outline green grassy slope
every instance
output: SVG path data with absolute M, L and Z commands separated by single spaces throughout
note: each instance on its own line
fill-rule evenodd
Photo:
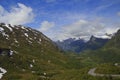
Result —
M 120 61 L 120 30 L 118 30 L 118 31 L 106 45 L 100 49 L 95 51 L 87 51 L 83 52 L 84 53 L 80 55 L 83 55 L 81 56 L 88 57 L 92 60 L 99 63 L 106 63 L 110 62 L 115 63 Z
M 0 24 L 0 48 L 5 48 L 10 49 L 13 51 L 13 55 L 9 56 L 0 54 L 0 67 L 2 67 L 7 70 L 7 73 L 3 76 L 2 80 L 120 80 L 120 78 L 102 77 L 94 77 L 90 75 L 88 75 L 88 72 L 91 68 L 99 66 L 99 65 L 98 64 L 101 63 L 100 65 L 104 63 L 107 65 L 106 63 L 109 63 L 109 61 L 112 65 L 114 62 L 118 62 L 120 61 L 119 58 L 120 57 L 119 52 L 120 52 L 118 46 L 116 47 L 110 47 L 108 46 L 113 44 L 112 42 L 114 38 L 112 38 L 110 42 L 101 49 L 96 51 L 86 51 L 83 53 L 79 55 L 80 54 L 68 53 L 61 53 L 60 51 L 52 41 L 40 32 L 30 28 L 26 28 L 22 26 L 13 26 L 9 25 L 10 28 L 12 28 L 12 32 L 5 24 Z M 100 66 L 98 69 L 98 73 L 100 68 L 101 70 L 101 68 Z M 117 44 L 119 41 L 118 39 L 118 41 Z
M 40 78 L 39 76 L 41 75 L 42 76 L 43 74 L 48 72 L 49 73 L 48 76 L 54 74 L 58 73 L 58 70 L 63 69 L 64 69 L 64 66 L 68 59 L 62 54 L 60 52 L 53 42 L 48 38 L 40 32 L 37 31 L 30 28 L 26 28 L 22 26 L 17 26 L 11 27 L 11 25 L 6 25 L 9 26 L 12 30 L 11 32 L 8 27 L 7 28 L 5 24 L 0 24 L 0 27 L 4 29 L 4 30 L 0 32 L 0 48 L 3 48 L 10 49 L 13 51 L 13 55 L 11 56 L 7 56 L 0 55 L 0 67 L 6 68 L 7 72 L 3 78 L 3 80 L 6 79 L 4 80 L 10 79 L 10 80 L 15 78 L 17 79 L 32 80 L 35 78 L 36 80 Z M 3 35 L 4 32 L 7 35 Z M 29 66 L 33 65 L 32 66 L 32 67 Z M 51 72 L 52 69 L 52 74 Z M 29 76 L 31 77 L 28 77 Z
M 120 64 L 119 66 L 120 60 L 120 31 L 119 29 L 117 33 L 115 33 L 115 34 L 112 38 L 105 46 L 98 50 L 93 51 L 87 50 L 89 51 L 85 51 L 79 55 L 82 59 L 82 61 L 81 59 L 82 63 L 86 64 L 90 67 L 93 68 L 97 68 L 95 72 L 101 74 L 115 74 L 119 75 L 120 73 Z M 110 77 L 95 77 L 91 79 L 96 80 L 100 80 L 98 79 L 105 80 L 119 80 L 120 78 L 120 77 L 114 77 L 108 76 Z M 115 64 L 118 64 L 118 66 L 115 66 Z M 90 79 L 92 78 L 87 78 Z

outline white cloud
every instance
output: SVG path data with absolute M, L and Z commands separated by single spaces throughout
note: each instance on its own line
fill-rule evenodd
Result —
M 50 29 L 55 26 L 55 23 L 53 22 L 43 21 L 40 26 L 40 29 L 38 29 L 42 32 L 45 32 L 49 30 Z
M 77 21 L 71 24 L 64 26 L 63 25 L 62 31 L 61 31 L 57 34 L 56 35 L 54 39 L 57 40 L 55 39 L 59 40 L 63 40 L 69 38 L 85 38 L 83 39 L 88 40 L 91 36 L 92 35 L 103 38 L 107 38 L 109 37 L 104 34 L 106 33 L 110 34 L 114 32 L 119 28 L 113 27 L 109 27 L 109 28 L 105 26 L 107 25 L 103 23 L 98 20 L 92 21 L 84 20 L 80 20 L 78 21 Z
M 28 7 L 23 4 L 19 3 L 17 4 L 18 6 L 17 7 L 13 7 L 8 11 L 4 9 L 5 8 L 0 5 L 0 22 L 3 22 L 13 24 L 22 24 L 31 23 L 29 22 L 33 21 L 34 17 L 34 15 L 31 7 Z

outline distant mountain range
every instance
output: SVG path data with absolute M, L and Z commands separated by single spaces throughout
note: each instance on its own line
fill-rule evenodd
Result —
M 62 49 L 64 51 L 70 51 L 78 53 L 85 50 L 95 50 L 100 48 L 104 46 L 109 40 L 109 39 L 98 38 L 94 36 L 91 36 L 90 40 L 86 41 L 88 42 L 84 41 L 84 39 L 80 39 L 76 40 L 75 38 L 71 38 L 61 41 L 57 41 L 56 43 L 60 49 Z

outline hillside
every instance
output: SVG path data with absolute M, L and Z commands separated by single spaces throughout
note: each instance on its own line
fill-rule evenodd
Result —
M 21 25 L 12 25 L 8 24 L 0 23 L 0 71 L 0 76 L 2 71 L 1 68 L 5 69 L 5 73 L 2 78 L 2 80 L 71 80 L 69 79 L 76 80 L 119 80 L 119 78 L 104 77 L 95 77 L 88 74 L 88 72 L 91 68 L 99 66 L 98 67 L 97 72 L 104 73 L 100 70 L 104 71 L 104 68 L 101 68 L 102 65 L 100 65 L 104 63 L 106 69 L 106 65 L 108 66 L 110 66 L 105 63 L 111 63 L 111 66 L 113 63 L 117 63 L 120 61 L 119 58 L 120 57 L 119 52 L 119 45 L 116 46 L 118 47 L 110 46 L 114 44 L 113 43 L 114 39 L 120 37 L 119 34 L 119 30 L 113 37 L 105 46 L 98 50 L 93 51 L 87 50 L 80 54 L 76 54 L 68 52 L 64 52 L 60 51 L 58 47 L 56 46 L 54 42 L 47 37 L 45 35 L 38 31 L 30 28 L 29 27 L 25 27 Z M 120 69 L 115 69 L 114 73 L 120 73 L 116 71 Z M 113 69 L 112 71 L 110 67 L 108 70 L 110 70 L 109 73 L 112 73 Z M 118 40 L 115 42 L 119 44 L 119 40 Z M 78 43 L 73 43 L 73 45 L 76 45 Z M 79 39 L 78 42 L 81 42 Z M 91 42 L 93 41 L 94 44 L 94 40 L 89 42 Z M 114 69 L 114 66 L 111 68 Z
M 115 48 L 118 48 L 119 50 L 120 46 L 120 28 L 114 35 L 110 41 L 106 44 L 105 48 L 113 48 L 111 47 Z
M 98 50 L 92 51 L 83 51 L 85 52 L 81 55 L 87 57 L 88 57 L 94 61 L 102 63 L 110 63 L 108 62 L 113 63 L 114 63 L 118 62 L 119 64 L 120 58 L 120 30 L 118 30 L 111 39 L 107 42 L 105 46 Z
M 62 69 L 64 68 L 63 66 L 66 62 L 67 58 L 60 53 L 60 52 L 54 43 L 48 38 L 43 34 L 40 32 L 30 28 L 25 27 L 21 25 L 12 25 L 8 24 L 0 23 L 0 67 L 1 67 L 8 71 L 7 72 L 4 77 L 3 80 L 15 79 L 30 80 L 36 79 L 37 80 L 37 78 L 41 78 L 40 75 L 43 76 L 41 75 L 47 74 L 44 72 L 49 72 L 49 71 L 54 69 L 55 71 L 51 71 L 53 72 L 49 75 L 57 73 L 56 72 L 56 70 Z M 30 76 L 31 77 L 23 76 L 26 75 Z

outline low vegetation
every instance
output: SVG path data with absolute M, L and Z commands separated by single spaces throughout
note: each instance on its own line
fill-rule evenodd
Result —
M 45 36 L 41 33 L 36 31 L 29 28 L 19 27 L 18 26 L 15 28 L 11 27 L 13 30 L 13 32 L 11 32 L 3 25 L 5 24 L 0 24 L 0 27 L 4 28 L 7 34 L 9 34 L 9 36 L 7 40 L 5 35 L 4 37 L 1 33 L 0 36 L 0 48 L 5 48 L 14 51 L 14 53 L 10 56 L 0 54 L 0 67 L 2 67 L 7 70 L 7 73 L 3 76 L 2 80 L 120 80 L 120 78 L 118 77 L 114 77 L 114 78 L 110 76 L 108 77 L 94 77 L 88 74 L 88 71 L 92 68 L 96 67 L 97 68 L 96 72 L 98 73 L 115 74 L 120 74 L 120 67 L 114 66 L 115 63 L 119 63 L 120 59 L 120 52 L 119 48 L 120 44 L 120 36 L 117 34 L 102 48 L 98 50 L 94 51 L 90 51 L 88 50 L 83 52 L 79 54 L 69 53 L 60 51 L 50 39 Z M 114 44 L 116 43 L 118 44 L 114 46 L 113 43 L 114 39 L 118 39 L 117 40 Z M 27 33 L 29 37 L 26 37 L 24 33 Z M 19 41 L 16 44 L 15 40 Z M 30 43 L 28 40 L 32 40 L 31 41 Z M 34 40 L 31 39 L 36 39 Z M 35 42 L 38 41 L 40 42 Z

